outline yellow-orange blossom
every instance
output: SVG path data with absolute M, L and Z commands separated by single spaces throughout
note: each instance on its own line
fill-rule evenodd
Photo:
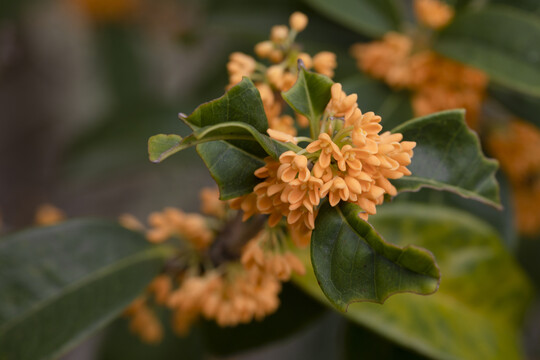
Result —
M 437 54 L 426 47 L 424 36 L 416 39 L 407 35 L 389 31 L 381 40 L 365 43 L 355 44 L 351 49 L 352 55 L 357 59 L 358 67 L 364 72 L 378 79 L 382 80 L 395 89 L 407 89 L 412 91 L 412 106 L 416 116 L 423 116 L 439 111 L 455 108 L 465 108 L 467 112 L 467 122 L 474 130 L 479 128 L 478 120 L 482 101 L 485 96 L 488 79 L 483 72 Z M 414 0 L 415 15 L 420 23 L 430 28 L 439 29 L 445 26 L 452 20 L 454 13 L 453 8 L 438 0 Z
M 124 312 L 130 319 L 130 329 L 144 341 L 150 343 L 159 342 L 163 335 L 163 329 L 152 307 L 157 305 L 170 307 L 174 312 L 172 326 L 176 333 L 183 336 L 190 332 L 191 325 L 201 317 L 214 320 L 221 326 L 230 326 L 261 319 L 275 311 L 279 305 L 278 295 L 281 290 L 281 282 L 289 280 L 293 273 L 302 274 L 306 271 L 300 260 L 273 239 L 269 231 L 263 229 L 245 245 L 242 251 L 241 259 L 215 266 L 207 264 L 201 265 L 201 260 L 216 236 L 216 229 L 209 226 L 212 222 L 209 218 L 198 214 L 185 213 L 178 209 L 169 207 L 160 212 L 150 213 L 149 222 L 152 227 L 148 230 L 132 216 L 123 216 L 121 220 L 123 225 L 134 230 L 145 231 L 149 241 L 159 243 L 175 237 L 182 238 L 184 245 L 190 245 L 191 250 L 185 250 L 192 260 L 186 262 L 186 269 L 178 273 L 164 273 L 155 278 L 147 289 L 146 293 L 133 302 Z M 214 222 L 224 223 L 229 217 L 227 203 L 219 200 L 219 192 L 215 189 L 203 189 L 201 192 L 202 212 L 213 217 Z
M 236 199 L 231 202 L 231 208 L 243 209 L 245 219 L 257 213 L 270 215 L 268 224 L 275 227 L 284 215 L 293 233 L 301 234 L 304 245 L 315 225 L 317 208 L 322 198 L 327 197 L 331 205 L 336 206 L 341 200 L 358 204 L 364 210 L 359 215 L 366 220 L 368 214 L 376 214 L 376 205 L 383 203 L 384 194 L 396 195 L 397 191 L 388 179 L 397 179 L 411 172 L 405 167 L 410 164 L 416 142 L 402 141 L 402 135 L 398 133 L 392 134 L 388 132 L 379 134 L 383 127 L 379 124 L 381 118 L 371 112 L 363 114 L 356 104 L 357 94 L 346 96 L 340 84 L 336 83 L 331 88 L 331 99 L 325 111 L 322 133 L 304 149 L 298 152 L 290 151 L 284 152 L 277 161 L 270 156 L 265 159 L 266 164 L 254 173 L 262 182 L 255 186 L 253 193 Z M 269 131 L 270 136 L 279 141 L 293 141 L 293 138 L 275 131 Z

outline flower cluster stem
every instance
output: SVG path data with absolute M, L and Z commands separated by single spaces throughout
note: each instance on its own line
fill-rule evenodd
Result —
M 267 220 L 267 216 L 263 215 L 256 216 L 245 222 L 242 221 L 243 214 L 240 210 L 237 215 L 228 222 L 220 233 L 216 237 L 212 245 L 209 250 L 209 258 L 216 267 L 226 262 L 239 259 L 241 255 L 242 249 L 245 244 L 262 230 Z

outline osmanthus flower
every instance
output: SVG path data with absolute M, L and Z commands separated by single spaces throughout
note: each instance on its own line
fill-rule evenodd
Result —
M 365 219 L 367 215 L 376 213 L 376 206 L 383 202 L 385 194 L 396 195 L 397 191 L 388 179 L 397 179 L 411 174 L 407 167 L 411 162 L 415 142 L 403 141 L 402 134 L 386 132 L 381 134 L 380 117 L 372 113 L 363 114 L 356 103 L 357 94 L 347 95 L 343 92 L 341 85 L 336 83 L 331 88 L 331 98 L 321 119 L 321 132 L 316 139 L 309 139 L 309 144 L 303 149 L 286 151 L 276 160 L 270 157 L 266 158 L 264 166 L 255 171 L 255 175 L 262 180 L 254 189 L 252 193 L 234 200 L 235 208 L 242 208 L 244 204 L 253 202 L 253 196 L 257 197 L 255 213 L 270 215 L 269 226 L 277 226 L 284 216 L 292 232 L 292 238 L 306 245 L 308 236 L 314 228 L 317 209 L 323 199 L 327 197 L 331 206 L 335 206 L 343 201 L 357 204 L 365 211 L 360 215 Z M 269 130 L 269 135 L 276 140 L 285 142 L 291 139 L 279 132 Z
M 188 274 L 179 287 L 169 297 L 168 304 L 178 315 L 175 328 L 183 331 L 188 329 L 190 324 L 180 314 L 188 314 L 187 319 L 193 322 L 200 316 L 210 319 L 215 319 L 220 326 L 232 326 L 242 323 L 246 323 L 255 319 L 259 320 L 276 310 L 279 305 L 278 295 L 281 289 L 281 282 L 289 280 L 293 272 L 303 274 L 305 270 L 301 262 L 290 252 L 282 252 L 273 245 L 267 233 L 263 231 L 251 240 L 244 246 L 239 263 L 231 264 L 225 267 L 207 272 L 203 274 Z
M 332 97 L 327 107 L 327 111 L 330 116 L 335 117 L 341 117 L 347 122 L 353 113 L 358 107 L 357 102 L 358 98 L 357 94 L 352 94 L 347 96 L 342 90 L 341 84 L 337 83 L 331 88 L 331 93 Z
M 306 69 L 313 69 L 317 72 L 332 78 L 337 64 L 335 54 L 327 51 L 321 52 L 313 56 L 301 51 L 301 47 L 295 41 L 297 35 L 307 27 L 308 19 L 306 15 L 297 11 L 289 17 L 289 28 L 285 25 L 275 25 L 270 32 L 270 39 L 256 44 L 254 51 L 259 60 L 249 55 L 237 52 L 231 54 L 227 68 L 229 75 L 228 89 L 241 81 L 244 76 L 248 77 L 252 80 L 259 91 L 268 121 L 269 128 L 293 136 L 297 134 L 295 120 L 289 115 L 283 113 L 285 104 L 279 92 L 289 90 L 296 81 L 298 73 L 297 63 L 300 59 Z M 307 127 L 308 123 L 306 118 L 296 113 L 297 124 L 302 127 Z
M 303 155 L 299 155 L 292 151 L 287 151 L 281 155 L 279 160 L 281 164 L 277 171 L 277 178 L 286 183 L 289 183 L 297 178 L 302 182 L 307 182 L 310 177 L 310 171 L 307 166 L 308 162 L 307 158 Z
M 51 225 L 59 223 L 65 220 L 66 216 L 65 212 L 60 209 L 54 205 L 45 203 L 46 204 L 42 204 L 37 208 L 34 221 L 36 225 Z
M 203 249 L 209 246 L 213 236 L 212 232 L 207 226 L 205 218 L 198 214 L 186 214 L 180 210 L 173 208 L 167 208 L 162 212 L 155 212 L 149 215 L 149 223 L 154 227 L 147 232 L 147 237 L 149 241 L 156 243 L 162 242 L 174 235 L 185 238 L 197 248 Z
M 147 304 L 145 297 L 139 297 L 128 306 L 124 311 L 123 315 L 129 318 L 129 327 L 132 332 L 140 337 L 141 340 L 152 345 L 158 343 L 163 339 L 163 328 L 156 315 Z
M 426 47 L 425 37 L 414 38 L 407 35 L 394 32 L 389 32 L 383 36 L 381 40 L 353 45 L 350 52 L 357 60 L 358 67 L 364 72 L 383 81 L 395 89 L 409 89 L 412 93 L 412 104 L 415 115 L 420 116 L 427 115 L 438 111 L 456 108 L 465 108 L 467 112 L 467 121 L 472 128 L 478 129 L 478 121 L 481 104 L 485 96 L 488 78 L 482 71 L 467 66 L 437 54 Z M 414 8 L 417 19 L 424 26 L 434 29 L 439 29 L 445 26 L 452 20 L 454 13 L 452 7 L 438 0 L 414 0 Z M 423 31 L 427 37 L 431 33 Z
M 154 312 L 154 307 L 167 306 L 173 310 L 172 324 L 174 331 L 181 336 L 188 334 L 193 324 L 202 317 L 214 321 L 221 326 L 231 326 L 261 319 L 278 309 L 281 283 L 289 280 L 294 273 L 302 274 L 306 271 L 299 259 L 288 250 L 283 231 L 270 229 L 262 222 L 254 222 L 256 231 L 247 237 L 236 231 L 228 232 L 228 226 L 238 230 L 238 225 L 251 226 L 238 221 L 253 214 L 260 208 L 264 208 L 264 198 L 254 195 L 246 197 L 239 207 L 244 213 L 236 213 L 231 209 L 236 202 L 219 201 L 217 189 L 203 189 L 200 194 L 202 211 L 209 216 L 185 213 L 178 209 L 170 207 L 149 215 L 150 230 L 130 215 L 123 215 L 120 222 L 131 229 L 145 233 L 150 242 L 181 241 L 183 249 L 150 284 L 144 293 L 126 309 L 125 314 L 129 319 L 131 330 L 145 342 L 152 343 L 159 342 L 163 335 L 163 329 Z M 256 172 L 259 177 L 276 177 L 280 166 L 277 162 Z M 296 166 L 295 157 L 288 164 L 290 168 L 304 169 L 304 165 Z M 281 189 L 272 188 L 270 194 L 282 196 Z M 259 184 L 260 188 L 274 187 L 275 183 Z M 221 246 L 228 246 L 225 252 L 215 252 Z M 290 196 L 299 199 L 303 196 L 301 192 Z M 268 209 L 273 208 L 274 204 L 270 202 Z M 278 221 L 283 216 L 280 211 Z
M 442 1 L 436 0 L 414 0 L 414 9 L 419 22 L 428 27 L 435 29 L 439 29 L 447 25 L 451 20 L 454 16 L 454 9 L 450 6 Z
M 513 200 L 516 213 L 517 226 L 520 233 L 527 235 L 537 235 L 540 231 L 540 214 L 537 209 L 540 198 L 540 155 L 540 131 L 534 126 L 520 119 L 513 118 L 495 128 L 488 134 L 486 143 L 489 150 L 499 161 L 501 167 L 507 175 L 511 185 L 514 196 Z
M 329 167 L 332 158 L 336 161 L 342 160 L 343 156 L 339 147 L 333 142 L 331 137 L 326 133 L 321 133 L 318 139 L 309 144 L 306 148 L 307 152 L 314 153 L 320 151 L 318 162 L 322 169 Z

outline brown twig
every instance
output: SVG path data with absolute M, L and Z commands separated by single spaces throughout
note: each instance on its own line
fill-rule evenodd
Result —
M 213 264 L 217 266 L 223 263 L 234 260 L 239 259 L 241 255 L 242 247 L 251 239 L 261 231 L 268 217 L 264 215 L 257 215 L 245 222 L 242 221 L 243 212 L 239 211 L 237 215 L 226 224 L 222 230 L 218 234 L 208 252 L 209 257 Z

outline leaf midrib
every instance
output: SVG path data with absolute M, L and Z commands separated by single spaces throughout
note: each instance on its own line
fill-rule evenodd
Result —
M 398 189 L 399 192 L 413 192 L 422 188 L 429 188 L 437 190 L 446 190 L 460 195 L 465 198 L 477 200 L 481 202 L 494 207 L 498 209 L 502 209 L 502 205 L 496 203 L 488 198 L 484 196 L 469 190 L 459 187 L 434 180 L 435 179 L 424 178 L 412 176 L 408 176 L 407 178 L 401 179 L 397 179 L 405 182 L 412 181 L 412 182 L 416 181 L 419 183 L 414 186 L 410 186 L 404 189 Z
M 130 255 L 124 258 L 96 271 L 91 275 L 80 280 L 74 282 L 62 288 L 59 292 L 52 296 L 41 301 L 39 301 L 21 314 L 17 315 L 12 319 L 8 321 L 0 327 L 0 336 L 6 333 L 12 328 L 18 324 L 22 323 L 26 319 L 37 313 L 49 305 L 54 303 L 60 298 L 70 293 L 75 292 L 88 284 L 99 281 L 120 270 L 138 262 L 156 257 L 157 258 L 161 256 L 164 257 L 170 252 L 172 252 L 173 248 L 161 246 L 160 247 L 147 250 Z

